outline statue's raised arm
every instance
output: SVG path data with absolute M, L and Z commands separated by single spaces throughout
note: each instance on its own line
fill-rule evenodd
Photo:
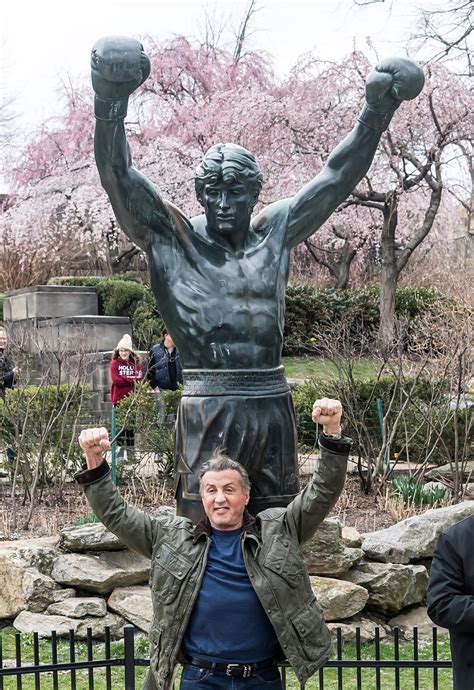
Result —
M 354 128 L 330 155 L 322 171 L 289 201 L 289 209 L 287 239 L 290 246 L 294 246 L 308 237 L 324 223 L 339 204 L 343 202 L 364 176 L 370 167 L 382 133 L 388 126 L 395 111 L 403 100 L 411 100 L 421 92 L 424 82 L 423 72 L 417 64 L 406 58 L 391 58 L 383 61 L 369 75 L 366 82 L 366 103 Z
M 117 36 L 101 38 L 92 49 L 91 63 L 92 83 L 95 94 L 94 104 L 96 123 L 94 146 L 96 161 L 102 184 L 109 197 L 118 222 L 130 239 L 144 249 L 148 248 L 150 235 L 175 230 L 180 220 L 187 221 L 180 212 L 162 199 L 155 185 L 133 167 L 129 148 L 126 139 L 124 124 L 130 95 L 146 80 L 150 72 L 150 62 L 139 41 L 128 37 Z

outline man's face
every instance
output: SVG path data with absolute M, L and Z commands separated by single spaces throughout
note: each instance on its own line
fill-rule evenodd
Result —
M 242 526 L 244 510 L 249 500 L 249 494 L 243 488 L 240 473 L 236 470 L 210 471 L 204 474 L 201 481 L 201 494 L 205 513 L 209 519 L 212 527 L 216 529 L 226 531 L 236 529 Z
M 203 198 L 206 217 L 209 229 L 218 235 L 228 239 L 235 234 L 246 234 L 249 228 L 250 219 L 254 204 L 251 192 L 240 181 L 236 180 L 227 183 L 222 181 L 205 186 Z
M 163 340 L 164 344 L 167 349 L 173 349 L 174 347 L 174 343 L 171 337 L 168 333 L 166 333 L 163 338 Z
M 7 345 L 7 335 L 5 330 L 4 329 L 0 329 L 0 349 L 5 349 Z

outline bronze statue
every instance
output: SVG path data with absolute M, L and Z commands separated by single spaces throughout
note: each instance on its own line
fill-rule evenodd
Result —
M 369 75 L 366 88 L 367 102 L 354 128 L 329 157 L 322 171 L 293 197 L 272 203 L 252 218 L 263 180 L 253 154 L 236 144 L 217 144 L 207 152 L 196 173 L 196 193 L 205 213 L 189 219 L 171 203 L 162 198 L 157 188 L 133 167 L 124 128 L 129 95 L 149 76 L 150 63 L 139 41 L 122 36 L 99 39 L 92 52 L 92 81 L 95 93 L 95 155 L 101 181 L 110 198 L 117 220 L 128 237 L 146 252 L 157 305 L 184 362 L 184 390 L 177 422 L 176 461 L 177 512 L 195 520 L 203 515 L 196 472 L 218 446 L 247 468 L 253 487 L 249 508 L 254 514 L 267 507 L 287 505 L 298 492 L 297 449 L 294 409 L 281 364 L 285 297 L 291 249 L 321 226 L 368 171 L 381 135 L 401 101 L 417 97 L 425 81 L 420 67 L 405 58 L 385 60 Z

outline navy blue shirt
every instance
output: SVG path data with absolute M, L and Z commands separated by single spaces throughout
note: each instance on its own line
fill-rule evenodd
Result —
M 208 660 L 224 663 L 254 663 L 271 657 L 276 653 L 277 639 L 274 630 L 251 584 L 244 562 L 241 546 L 242 529 L 223 531 L 213 529 L 207 564 L 201 587 L 183 641 L 183 647 L 186 654 Z

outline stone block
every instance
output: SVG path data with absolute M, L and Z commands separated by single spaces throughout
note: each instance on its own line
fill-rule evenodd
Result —
M 95 288 L 80 286 L 59 286 L 39 285 L 7 292 L 4 304 L 4 320 L 14 322 L 32 320 L 36 322 L 42 319 L 86 315 L 98 315 L 98 300 Z

